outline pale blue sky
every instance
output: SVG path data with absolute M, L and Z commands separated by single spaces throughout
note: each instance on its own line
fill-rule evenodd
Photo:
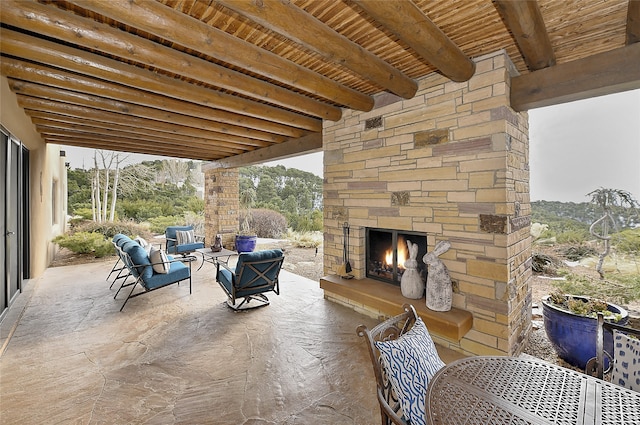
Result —
M 530 137 L 530 180 L 531 200 L 587 202 L 586 194 L 600 187 L 628 190 L 640 201 L 640 89 L 621 93 L 543 108 L 529 111 Z M 323 170 L 323 156 L 321 152 L 268 163 L 266 165 L 281 164 L 288 168 L 296 168 L 322 176 Z M 90 167 L 94 150 L 66 147 L 67 157 L 73 168 Z M 135 162 L 156 158 L 146 155 L 130 155 L 130 161 Z

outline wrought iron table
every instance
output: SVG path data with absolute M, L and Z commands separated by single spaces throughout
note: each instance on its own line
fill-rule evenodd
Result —
M 462 359 L 451 363 L 435 374 L 428 386 L 425 403 L 427 424 L 444 424 L 448 425 L 465 424 L 568 424 L 640 425 L 640 393 L 618 386 L 578 372 L 539 360 L 515 357 L 480 357 Z
M 197 268 L 198 272 L 201 269 L 205 262 L 208 262 L 215 265 L 219 261 L 223 262 L 228 263 L 230 257 L 238 255 L 238 253 L 234 251 L 229 250 L 222 248 L 222 251 L 214 251 L 210 248 L 203 248 L 195 250 L 202 255 L 202 263 L 198 269 Z M 227 257 L 226 260 L 222 260 L 222 257 Z

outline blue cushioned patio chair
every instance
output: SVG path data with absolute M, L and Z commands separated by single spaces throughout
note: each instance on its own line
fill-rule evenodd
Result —
M 166 286 L 186 280 L 189 280 L 189 293 L 192 294 L 191 279 L 191 260 L 196 258 L 190 257 L 186 257 L 178 259 L 168 256 L 168 262 L 169 269 L 167 273 L 158 273 L 153 269 L 154 264 L 165 264 L 163 263 L 152 263 L 145 249 L 140 246 L 136 241 L 128 241 L 122 246 L 123 259 L 135 281 L 127 283 L 125 279 L 114 297 L 115 298 L 123 287 L 131 286 L 132 288 L 119 311 L 122 311 L 128 300 Z M 144 291 L 133 294 L 137 284 L 139 284 L 143 287 Z M 183 263 L 187 259 L 188 266 Z
M 273 292 L 279 295 L 279 275 L 284 258 L 282 250 L 276 249 L 272 250 L 265 250 L 248 253 L 240 253 L 235 269 L 230 268 L 223 262 L 217 262 L 216 280 L 228 296 L 227 305 L 235 310 L 242 310 L 269 305 L 269 301 L 265 294 L 267 292 Z M 252 305 L 248 305 L 252 301 L 256 302 Z
M 184 256 L 196 250 L 197 249 L 204 248 L 204 237 L 202 236 L 193 234 L 194 228 L 190 225 L 186 226 L 170 226 L 166 228 L 165 233 L 166 243 L 165 250 L 167 254 L 180 255 Z M 184 241 L 179 241 L 177 235 L 177 231 L 186 232 L 190 232 L 193 237 L 193 239 L 185 243 Z

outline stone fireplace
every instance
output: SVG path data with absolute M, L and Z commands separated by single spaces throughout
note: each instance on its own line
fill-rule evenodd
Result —
M 426 279 L 426 266 L 421 260 L 427 251 L 427 238 L 425 233 L 394 229 L 365 228 L 365 250 L 366 277 L 392 284 L 399 285 L 405 269 L 404 264 L 409 257 L 407 241 L 418 245 L 418 270 L 424 279 Z
M 345 110 L 339 122 L 325 121 L 323 129 L 324 161 L 324 272 L 327 277 L 320 281 L 326 297 L 376 317 L 387 316 L 398 310 L 404 301 L 420 307 L 429 317 L 424 320 L 438 343 L 466 354 L 487 355 L 516 355 L 520 353 L 531 328 L 530 254 L 530 214 L 528 156 L 528 116 L 509 107 L 509 88 L 513 67 L 504 51 L 476 58 L 476 73 L 468 82 L 457 83 L 435 73 L 420 80 L 417 95 L 408 100 L 386 94 L 377 96 L 374 109 L 368 112 Z M 440 257 L 447 267 L 453 282 L 453 308 L 451 312 L 435 314 L 426 311 L 425 300 L 403 299 L 397 286 L 377 283 L 368 276 L 367 229 L 392 229 L 425 235 L 427 249 L 443 239 L 451 243 L 451 248 Z M 354 279 L 347 280 L 334 276 L 343 262 L 342 224 L 350 224 L 349 258 Z M 388 307 L 391 297 L 397 307 Z

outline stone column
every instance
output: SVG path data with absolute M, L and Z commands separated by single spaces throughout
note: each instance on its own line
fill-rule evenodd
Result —
M 205 167 L 204 171 L 205 177 L 205 234 L 207 246 L 212 245 L 216 234 L 221 234 L 223 246 L 228 249 L 233 249 L 235 242 L 235 236 L 238 230 L 239 192 L 239 174 L 238 169 L 210 168 Z

